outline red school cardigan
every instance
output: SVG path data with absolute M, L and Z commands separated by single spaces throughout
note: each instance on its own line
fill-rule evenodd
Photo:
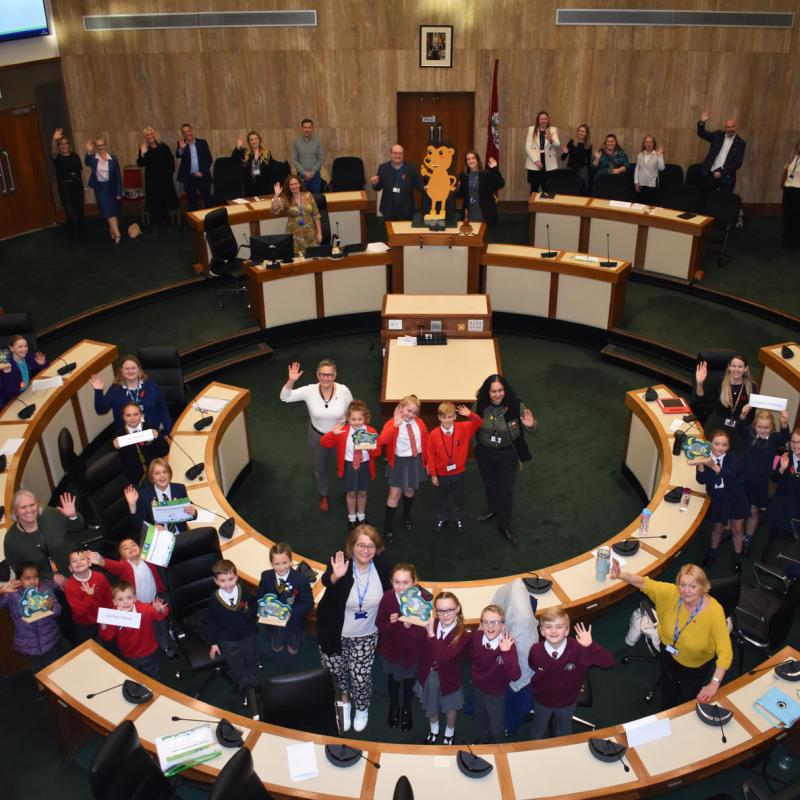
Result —
M 387 421 L 384 425 L 378 440 L 379 445 L 383 447 L 384 454 L 390 467 L 394 467 L 396 452 L 396 444 L 400 428 L 395 426 L 393 418 Z M 407 424 L 416 424 L 420 430 L 421 452 L 423 466 L 427 466 L 429 447 L 429 433 L 427 428 L 422 420 L 418 418 Z
M 348 437 L 352 428 L 347 424 L 340 434 L 336 435 L 332 430 L 324 434 L 319 442 L 326 448 L 337 447 L 337 473 L 338 477 L 342 478 L 344 474 L 346 447 Z M 369 458 L 368 462 L 371 480 L 375 480 L 376 470 L 376 461 L 381 452 L 381 444 L 378 440 L 376 449 L 369 451 Z M 370 433 L 377 434 L 376 428 L 366 425 L 366 431 Z

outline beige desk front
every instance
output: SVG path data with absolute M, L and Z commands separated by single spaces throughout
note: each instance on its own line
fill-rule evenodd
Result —
M 391 291 L 395 294 L 458 294 L 477 293 L 480 254 L 483 248 L 486 226 L 482 223 L 473 226 L 474 234 L 467 236 L 460 235 L 457 227 L 443 232 L 430 232 L 426 229 L 412 227 L 411 221 L 386 222 L 387 240 L 392 249 L 393 266 Z
M 493 310 L 574 322 L 604 329 L 610 329 L 618 324 L 623 314 L 630 264 L 626 261 L 616 261 L 614 267 L 606 268 L 598 265 L 605 258 L 569 251 L 557 251 L 556 258 L 543 258 L 544 248 L 490 243 L 481 258 L 481 264 L 484 271 L 486 292 L 491 298 Z
M 488 296 L 484 294 L 450 295 L 436 295 L 386 294 L 381 309 L 381 341 L 401 336 L 417 336 L 420 330 L 431 331 L 436 326 L 449 338 L 492 338 L 492 307 Z
M 786 411 L 789 417 L 789 425 L 792 430 L 800 424 L 800 346 L 795 342 L 786 342 L 762 347 L 759 352 L 759 360 L 762 365 L 762 374 L 758 392 L 765 395 L 783 398 L 788 400 Z M 791 359 L 783 358 L 782 351 L 785 345 L 794 354 Z
M 656 742 L 628 748 L 625 758 L 631 768 L 627 773 L 619 763 L 600 762 L 590 755 L 586 741 L 591 737 L 608 738 L 626 745 L 627 739 L 622 724 L 557 739 L 475 747 L 475 751 L 495 767 L 486 778 L 471 781 L 459 773 L 455 761 L 459 747 L 404 745 L 317 736 L 258 722 L 203 703 L 148 678 L 89 640 L 37 674 L 37 680 L 48 690 L 57 729 L 76 735 L 85 725 L 105 735 L 125 719 L 134 722 L 144 747 L 154 754 L 156 737 L 198 724 L 172 721 L 172 715 L 217 720 L 223 715 L 242 731 L 246 746 L 252 751 L 255 770 L 267 789 L 277 798 L 391 800 L 398 777 L 407 776 L 418 799 L 449 797 L 470 800 L 548 800 L 641 797 L 685 785 L 746 760 L 772 746 L 785 732 L 766 725 L 751 703 L 773 685 L 793 697 L 796 684 L 780 680 L 773 672 L 742 676 L 721 687 L 714 701 L 734 711 L 734 718 L 725 728 L 726 742 L 696 716 L 693 701 L 656 715 L 669 721 L 671 735 Z M 306 781 L 292 781 L 287 768 L 286 746 L 309 741 L 313 743 L 319 775 Z M 378 770 L 363 760 L 353 767 L 337 770 L 326 761 L 323 750 L 326 743 L 342 743 L 366 750 L 366 755 L 381 765 Z M 112 686 L 127 677 L 146 684 L 155 697 L 143 706 L 128 704 L 117 689 L 89 700 L 85 696 L 100 686 Z M 224 749 L 221 757 L 186 772 L 188 778 L 212 783 L 235 750 Z M 761 666 L 771 666 L 800 655 L 796 650 L 787 646 Z

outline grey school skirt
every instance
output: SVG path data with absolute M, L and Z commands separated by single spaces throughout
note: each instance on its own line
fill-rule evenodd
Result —
M 440 712 L 445 713 L 455 710 L 460 710 L 464 704 L 464 698 L 463 687 L 450 694 L 442 696 L 438 671 L 431 670 L 427 677 L 424 687 L 418 682 L 414 685 L 414 691 L 421 703 L 426 717 L 432 717 Z
M 420 483 L 426 480 L 426 473 L 422 463 L 422 459 L 420 455 L 417 456 L 406 456 L 402 457 L 396 456 L 394 466 L 390 467 L 387 465 L 386 475 L 387 481 L 390 487 L 398 487 L 402 489 L 417 489 Z

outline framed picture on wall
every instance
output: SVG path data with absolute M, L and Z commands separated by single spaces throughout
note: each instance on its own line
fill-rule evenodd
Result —
M 453 26 L 431 25 L 420 25 L 420 67 L 430 67 L 447 68 L 452 67 L 453 53 Z

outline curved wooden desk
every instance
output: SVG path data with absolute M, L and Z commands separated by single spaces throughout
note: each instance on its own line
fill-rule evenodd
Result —
M 800 346 L 795 342 L 786 342 L 762 347 L 759 352 L 759 360 L 762 365 L 762 373 L 759 389 L 760 393 L 767 395 L 787 398 L 787 411 L 791 430 L 800 425 Z M 789 347 L 794 354 L 791 359 L 786 359 L 781 355 L 783 346 Z
M 626 560 L 626 569 L 637 574 L 655 576 L 675 558 L 693 535 L 703 518 L 708 502 L 703 487 L 696 483 L 694 470 L 684 455 L 672 456 L 673 438 L 668 429 L 676 416 L 661 413 L 655 403 L 644 401 L 645 388 L 627 393 L 625 402 L 630 414 L 625 446 L 624 464 L 637 479 L 649 500 L 648 506 L 653 513 L 649 532 L 668 535 L 666 539 L 654 539 L 642 542 L 638 552 Z M 305 560 L 318 572 L 325 570 L 325 564 L 303 557 L 303 540 L 282 531 L 258 532 L 234 511 L 226 499 L 227 491 L 250 457 L 245 411 L 251 399 L 248 390 L 213 382 L 198 395 L 230 399 L 228 403 L 215 417 L 214 424 L 198 434 L 192 425 L 200 416 L 193 401 L 174 426 L 173 437 L 195 461 L 204 461 L 206 472 L 196 481 L 187 483 L 190 500 L 224 517 L 232 516 L 237 524 L 232 540 L 220 540 L 223 553 L 235 562 L 242 577 L 251 585 L 257 585 L 261 572 L 269 567 L 268 549 L 274 541 L 290 540 L 297 558 Z M 554 584 L 549 592 L 538 596 L 539 610 L 561 603 L 577 619 L 591 615 L 631 593 L 634 589 L 620 582 L 596 582 L 594 575 L 594 557 L 590 551 L 549 567 L 532 564 L 530 568 L 552 579 Z M 442 580 L 421 582 L 435 592 L 446 589 L 458 594 L 468 623 L 474 624 L 499 587 L 515 578 L 528 576 L 530 572 L 521 572 L 515 575 L 479 580 L 456 582 Z M 690 486 L 695 496 L 686 512 L 664 500 L 664 494 L 674 486 Z M 192 462 L 184 453 L 172 446 L 169 459 L 179 481 Z M 638 528 L 638 518 L 620 532 L 610 535 L 604 532 L 598 546 L 630 537 Z M 319 581 L 314 586 L 315 599 L 319 600 L 324 590 Z M 666 386 L 656 386 L 660 396 L 674 396 Z
M 248 198 L 246 203 L 226 203 L 230 224 L 237 242 L 248 244 L 250 235 L 285 234 L 287 213 L 272 214 L 272 196 L 263 198 Z M 365 191 L 325 193 L 332 233 L 339 232 L 343 244 L 351 244 L 366 241 L 366 211 L 369 205 Z M 210 253 L 204 238 L 204 216 L 216 209 L 210 208 L 188 212 L 186 216 L 193 235 L 195 267 L 199 272 L 208 267 Z
M 155 737 L 195 727 L 196 722 L 172 722 L 171 716 L 208 718 L 213 723 L 223 715 L 241 729 L 246 746 L 252 751 L 256 773 L 275 798 L 303 797 L 315 800 L 391 798 L 398 776 L 407 775 L 418 798 L 455 797 L 461 800 L 640 797 L 691 783 L 753 757 L 787 734 L 772 727 L 753 708 L 753 701 L 774 686 L 793 696 L 797 685 L 781 680 L 772 671 L 742 676 L 721 688 L 715 701 L 733 711 L 734 719 L 724 727 L 727 741 L 697 718 L 693 701 L 656 715 L 670 720 L 670 737 L 629 749 L 625 757 L 632 770 L 625 773 L 621 764 L 600 762 L 589 753 L 586 742 L 589 737 L 612 738 L 627 745 L 626 733 L 622 725 L 562 738 L 474 748 L 496 768 L 487 777 L 473 781 L 461 775 L 454 760 L 459 747 L 391 744 L 339 739 L 308 734 L 255 721 L 200 702 L 152 680 L 105 651 L 90 640 L 37 674 L 37 680 L 50 691 L 57 730 L 72 751 L 80 745 L 80 732 L 86 726 L 105 735 L 125 720 L 134 722 L 145 749 L 155 753 Z M 319 774 L 316 778 L 294 783 L 288 774 L 286 748 L 290 744 L 314 741 Z M 362 760 L 350 768 L 338 769 L 326 762 L 324 744 L 343 741 L 362 750 L 381 765 L 379 770 Z M 86 694 L 121 683 L 127 677 L 143 683 L 154 692 L 153 700 L 144 705 L 130 705 L 116 690 L 88 699 Z M 223 748 L 221 756 L 189 771 L 187 776 L 211 783 L 236 750 Z M 772 665 L 800 655 L 795 649 L 786 647 L 763 664 Z
M 607 244 L 612 258 L 631 262 L 635 269 L 655 272 L 689 280 L 701 279 L 706 236 L 714 219 L 699 214 L 688 220 L 679 219 L 680 211 L 670 209 L 578 196 L 558 195 L 553 199 L 542 199 L 540 194 L 533 193 L 529 198 L 530 227 L 530 243 L 539 247 L 548 247 L 548 225 L 552 248 L 603 256 L 607 255 Z

